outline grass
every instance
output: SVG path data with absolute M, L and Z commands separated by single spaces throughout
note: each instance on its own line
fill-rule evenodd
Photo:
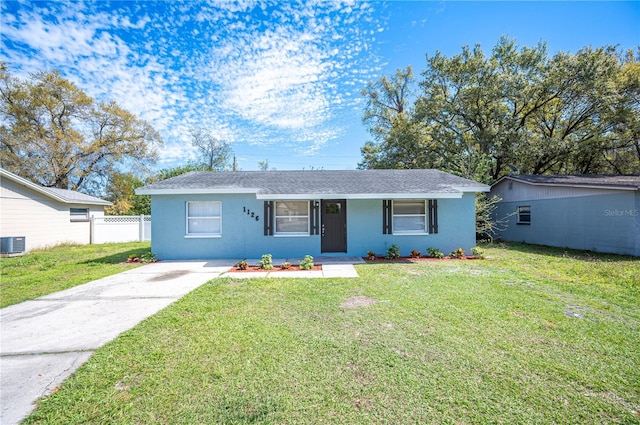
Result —
M 125 263 L 130 254 L 141 254 L 150 252 L 150 244 L 147 242 L 137 243 L 104 244 L 96 245 L 61 245 L 49 249 L 33 251 L 19 257 L 0 258 L 0 308 L 35 298 L 68 288 L 139 266 L 139 263 Z
M 372 423 L 497 424 L 639 424 L 640 417 L 640 262 L 629 257 L 599 255 L 514 244 L 486 246 L 487 261 L 455 260 L 401 264 L 377 263 L 357 266 L 360 279 L 219 279 L 209 282 L 97 351 L 91 359 L 40 405 L 25 423 L 295 424 L 300 423 L 368 424 Z M 340 306 L 346 299 L 362 295 L 377 300 L 372 306 L 353 308 Z

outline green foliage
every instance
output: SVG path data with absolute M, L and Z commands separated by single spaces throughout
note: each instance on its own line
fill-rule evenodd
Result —
M 640 52 L 623 54 L 614 47 L 584 48 L 573 54 L 561 52 L 550 57 L 544 42 L 532 47 L 519 48 L 512 39 L 502 38 L 487 56 L 479 44 L 472 48 L 465 46 L 460 54 L 449 57 L 439 52 L 428 58 L 412 107 L 408 103 L 407 93 L 412 93 L 412 72 L 399 69 L 394 78 L 383 77 L 363 91 L 367 104 L 363 120 L 375 140 L 363 145 L 361 168 L 437 168 L 467 178 L 490 184 L 514 169 L 523 174 L 640 173 L 640 105 L 637 100 L 640 95 Z
M 396 244 L 392 244 L 386 251 L 386 257 L 384 258 L 391 259 L 396 259 L 400 257 L 400 249 Z
M 368 252 L 367 250 L 367 258 L 370 260 L 375 260 L 377 256 L 378 255 L 374 252 L 369 250 Z
M 263 254 L 261 260 L 257 261 L 260 268 L 265 270 L 269 270 L 273 269 L 272 256 L 271 254 Z
M 433 247 L 429 247 L 428 249 L 427 247 L 428 256 L 432 258 L 444 258 L 445 255 L 444 254 L 441 250 L 438 249 Z
M 147 252 L 142 254 L 141 253 L 140 258 L 141 262 L 146 263 L 153 263 L 159 261 L 157 260 L 157 256 L 155 253 L 151 252 Z
M 112 202 L 112 206 L 105 207 L 105 214 L 110 215 L 151 215 L 151 203 L 149 195 L 135 195 L 135 189 L 146 184 L 139 178 L 131 173 L 123 173 L 115 172 L 110 177 L 106 187 L 106 199 Z
M 149 124 L 123 109 L 114 101 L 96 102 L 58 72 L 40 72 L 33 74 L 23 81 L 12 77 L 5 63 L 0 63 L 0 128 L 0 162 L 5 169 L 44 186 L 75 190 L 101 196 L 105 178 L 126 165 L 135 164 L 136 169 L 144 169 L 154 163 L 157 157 L 157 147 L 163 144 L 160 136 Z
M 479 247 L 476 246 L 471 248 L 471 254 L 476 258 L 483 259 L 485 258 L 485 254 L 484 250 Z
M 455 259 L 462 259 L 465 257 L 465 253 L 463 249 L 462 248 L 458 248 L 450 253 L 449 256 L 450 258 Z
M 305 256 L 299 263 L 299 265 L 300 269 L 305 270 L 309 270 L 313 268 L 314 267 L 313 258 L 311 255 L 305 255 Z
M 240 260 L 236 265 L 237 268 L 241 270 L 247 270 L 248 268 L 248 264 L 246 260 Z
M 291 263 L 287 261 L 285 261 L 281 264 L 281 268 L 285 270 L 287 270 L 291 268 Z

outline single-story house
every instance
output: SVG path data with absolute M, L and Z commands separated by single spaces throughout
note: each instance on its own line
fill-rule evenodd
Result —
M 333 171 L 310 171 L 233 171 L 191 172 L 137 189 L 136 194 L 151 195 L 152 227 L 152 251 L 161 259 L 258 258 L 265 253 L 282 258 L 299 258 L 305 255 L 365 256 L 369 250 L 383 255 L 392 244 L 399 246 L 404 256 L 414 249 L 424 252 L 428 246 L 448 252 L 461 247 L 468 252 L 475 244 L 475 192 L 490 190 L 488 186 L 436 170 L 353 170 Z
M 91 216 L 104 217 L 104 207 L 112 204 L 110 202 L 74 191 L 54 188 L 44 187 L 0 168 L 0 233 L 3 243 L 3 253 L 9 245 L 14 252 L 27 251 L 63 243 L 90 244 Z
M 502 200 L 497 204 L 496 219 L 506 218 L 507 228 L 498 234 L 500 239 L 535 244 L 621 254 L 640 256 L 640 175 L 511 175 L 502 178 L 492 186 L 490 195 L 498 195 Z

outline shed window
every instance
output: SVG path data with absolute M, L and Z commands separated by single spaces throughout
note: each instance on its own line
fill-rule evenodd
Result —
M 89 220 L 89 208 L 70 208 L 70 221 L 85 221 Z
M 195 237 L 220 237 L 222 233 L 221 220 L 221 201 L 196 201 L 194 202 L 187 202 L 186 209 L 186 236 Z
M 393 200 L 393 234 L 426 234 L 426 200 Z
M 303 235 L 309 235 L 309 201 L 275 201 L 275 235 L 288 235 L 292 236 Z
M 518 209 L 518 219 L 517 224 L 530 225 L 531 223 L 531 211 L 530 206 L 519 206 Z

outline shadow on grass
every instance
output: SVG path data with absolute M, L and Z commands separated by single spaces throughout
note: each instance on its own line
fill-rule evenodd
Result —
M 489 248 L 497 248 L 525 253 L 554 257 L 560 257 L 577 259 L 589 261 L 624 262 L 639 260 L 632 256 L 606 253 L 601 253 L 592 251 L 571 249 L 540 245 L 512 242 L 491 242 L 480 245 Z
M 133 249 L 102 257 L 88 260 L 84 261 L 78 264 L 117 264 L 127 262 L 130 255 L 136 255 L 139 257 L 145 254 L 150 254 L 150 249 L 146 248 L 142 249 Z

